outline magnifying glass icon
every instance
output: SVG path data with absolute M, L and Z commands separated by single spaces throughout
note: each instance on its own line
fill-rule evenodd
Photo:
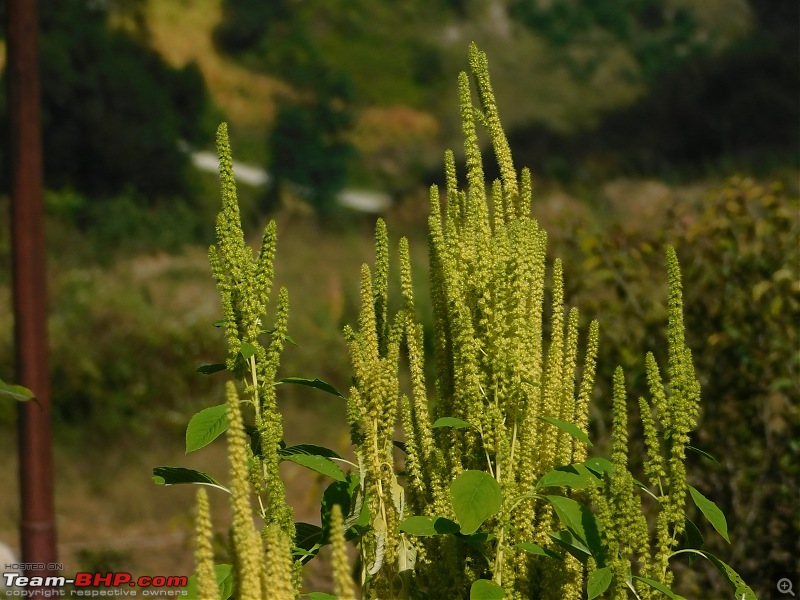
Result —
M 782 594 L 786 594 L 796 597 L 796 595 L 793 591 L 793 585 L 791 580 L 787 578 L 780 578 L 777 583 L 777 590 Z

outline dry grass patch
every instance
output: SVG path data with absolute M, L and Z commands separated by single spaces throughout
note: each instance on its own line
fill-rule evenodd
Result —
M 151 2 L 147 3 L 147 18 L 151 36 L 151 43 L 172 65 L 181 66 L 193 61 L 197 62 L 203 74 L 214 102 L 223 110 L 227 118 L 237 125 L 257 128 L 266 132 L 266 126 L 273 121 L 275 106 L 273 95 L 285 87 L 281 82 L 263 74 L 254 73 L 219 55 L 213 45 L 212 32 L 215 25 L 221 20 L 221 0 L 197 0 L 190 2 L 185 1 Z

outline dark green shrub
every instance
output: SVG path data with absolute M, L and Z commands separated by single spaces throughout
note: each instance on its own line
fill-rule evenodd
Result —
M 702 484 L 730 518 L 730 536 L 739 540 L 733 547 L 709 539 L 708 550 L 738 565 L 742 577 L 763 586 L 769 581 L 770 568 L 791 570 L 792 561 L 800 552 L 800 528 L 794 507 L 800 490 L 800 448 L 795 437 L 800 417 L 796 401 L 800 396 L 800 269 L 800 201 L 778 184 L 764 185 L 738 176 L 694 202 L 674 200 L 666 215 L 636 221 L 630 217 L 600 233 L 588 221 L 572 223 L 576 271 L 571 279 L 580 283 L 566 292 L 571 301 L 589 307 L 589 315 L 605 314 L 601 338 L 607 359 L 601 358 L 600 371 L 609 374 L 618 361 L 639 390 L 646 389 L 644 367 L 628 348 L 659 346 L 658 325 L 665 316 L 655 299 L 662 296 L 664 283 L 658 275 L 660 245 L 674 242 L 679 252 L 685 280 L 693 283 L 684 290 L 687 339 L 703 389 L 703 412 L 695 445 L 713 452 L 719 466 L 695 455 L 692 459 L 702 471 Z M 713 575 L 695 582 L 696 592 L 712 590 L 716 581 Z
M 107 27 L 105 10 L 78 0 L 45 4 L 41 10 L 40 56 L 45 183 L 50 188 L 69 186 L 94 197 L 114 195 L 131 186 L 153 200 L 185 190 L 184 172 L 189 157 L 177 147 L 180 140 L 193 141 L 207 138 L 200 121 L 206 105 L 206 89 L 200 70 L 193 63 L 179 70 L 169 66 L 160 55 L 129 34 Z

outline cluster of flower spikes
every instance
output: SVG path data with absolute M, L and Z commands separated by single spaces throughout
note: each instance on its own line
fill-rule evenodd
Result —
M 652 352 L 647 353 L 645 364 L 651 400 L 639 397 L 639 405 L 647 456 L 644 461 L 643 469 L 657 507 L 654 544 L 651 545 L 649 528 L 638 495 L 634 493 L 634 480 L 627 463 L 628 449 L 627 410 L 624 375 L 620 367 L 614 373 L 612 455 L 613 471 L 605 477 L 602 488 L 592 490 L 591 497 L 602 534 L 607 563 L 613 571 L 612 599 L 627 600 L 632 573 L 669 586 L 674 578 L 667 562 L 685 531 L 686 522 L 687 478 L 685 463 L 690 432 L 696 427 L 699 413 L 700 385 L 695 374 L 690 349 L 685 344 L 681 274 L 675 250 L 670 245 L 667 249 L 667 270 L 669 290 L 667 339 L 669 385 L 665 387 L 656 361 Z M 636 594 L 644 600 L 659 598 L 661 594 L 648 585 L 636 585 Z
M 223 122 L 216 133 L 222 195 L 222 209 L 218 216 L 216 228 L 217 244 L 210 247 L 209 260 L 221 299 L 228 351 L 226 366 L 243 385 L 244 402 L 232 381 L 227 384 L 227 440 L 230 469 L 230 501 L 233 513 L 231 536 L 239 598 L 250 600 L 289 600 L 295 598 L 299 590 L 301 564 L 292 561 L 291 548 L 295 533 L 292 508 L 286 502 L 284 485 L 278 473 L 279 458 L 277 452 L 283 436 L 281 416 L 277 409 L 275 392 L 276 374 L 287 333 L 288 293 L 284 287 L 279 291 L 274 328 L 266 332 L 263 326 L 274 274 L 273 263 L 276 246 L 276 227 L 273 220 L 267 226 L 256 259 L 245 241 L 239 211 L 227 127 Z M 197 503 L 197 586 L 201 597 L 210 600 L 220 597 L 213 565 L 210 516 L 205 492 L 200 490 Z M 264 525 L 260 536 L 256 533 L 251 502 L 253 491 L 258 496 Z M 242 403 L 252 406 L 255 417 L 255 429 L 246 433 L 241 410 Z M 250 447 L 260 447 L 260 453 L 252 454 Z M 258 441 L 251 445 L 248 435 Z M 269 334 L 269 342 L 262 341 Z
M 549 505 L 529 499 L 511 506 L 512 500 L 530 492 L 538 478 L 556 467 L 586 459 L 584 444 L 539 417 L 551 417 L 575 424 L 585 433 L 598 343 L 598 326 L 592 322 L 587 338 L 582 380 L 578 382 L 578 313 L 574 308 L 565 316 L 561 263 L 554 261 L 549 344 L 545 344 L 544 321 L 546 234 L 530 215 L 532 191 L 529 171 L 517 175 L 500 121 L 489 77 L 486 56 L 473 45 L 470 49 L 470 64 L 481 105 L 474 107 L 467 73 L 460 74 L 459 85 L 467 168 L 467 190 L 459 191 L 453 153 L 446 153 L 447 201 L 443 215 L 437 187 L 431 190 L 430 245 L 430 277 L 434 316 L 436 391 L 434 417 L 456 417 L 473 426 L 460 429 L 431 428 L 424 375 L 421 326 L 415 322 L 410 263 L 406 239 L 400 242 L 400 264 L 403 307 L 391 320 L 387 315 L 388 243 L 384 225 L 378 222 L 374 280 L 366 264 L 362 271 L 362 305 L 358 331 L 347 331 L 356 378 L 350 397 L 349 413 L 353 442 L 366 471 L 365 482 L 375 533 L 366 561 L 375 580 L 374 597 L 385 597 L 397 575 L 408 539 L 396 528 L 404 513 L 454 518 L 448 492 L 451 481 L 466 468 L 488 471 L 500 485 L 507 505 L 486 526 L 502 533 L 491 545 L 494 561 L 450 535 L 413 539 L 417 556 L 415 578 L 433 597 L 458 597 L 471 581 L 486 576 L 503 585 L 509 598 L 550 598 L 580 598 L 583 581 L 583 567 L 569 557 L 564 563 L 526 554 L 513 546 L 522 541 L 552 546 L 548 533 L 554 530 L 554 515 Z M 476 124 L 486 125 L 502 174 L 487 196 Z M 405 439 L 406 498 L 399 493 L 393 467 L 393 436 L 398 406 Z M 400 339 L 406 342 L 411 375 L 411 398 L 401 393 L 397 379 Z

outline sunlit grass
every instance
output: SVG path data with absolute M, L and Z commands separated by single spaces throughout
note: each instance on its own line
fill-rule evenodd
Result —
M 231 60 L 218 54 L 213 46 L 212 33 L 214 26 L 219 22 L 221 14 L 221 0 L 198 0 L 190 2 L 147 2 L 147 16 L 152 45 L 173 65 L 182 66 L 193 61 L 200 67 L 214 101 L 234 124 L 252 128 L 252 135 L 265 133 L 274 116 L 275 105 L 273 99 L 274 93 L 284 87 L 281 82 L 266 75 L 249 71 Z

